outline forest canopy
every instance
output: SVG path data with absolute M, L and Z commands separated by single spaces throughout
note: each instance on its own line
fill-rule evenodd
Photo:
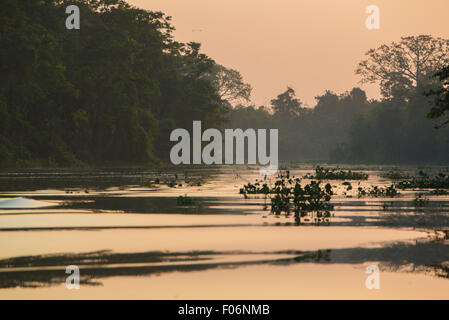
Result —
M 0 166 L 60 166 L 132 163 L 157 163 L 169 156 L 168 134 L 173 128 L 191 126 L 193 119 L 201 119 L 204 126 L 219 126 L 225 119 L 230 104 L 222 99 L 212 77 L 215 62 L 201 51 L 198 43 L 181 43 L 174 40 L 172 33 L 174 29 L 168 16 L 162 13 L 137 9 L 120 0 L 97 1 L 93 0 L 71 1 L 59 1 L 55 0 L 37 1 L 3 0 L 0 6 Z M 70 4 L 76 4 L 80 8 L 81 26 L 80 30 L 68 30 L 65 25 L 66 14 L 65 9 Z
M 304 107 L 294 88 L 288 87 L 271 100 L 270 105 L 256 106 L 251 104 L 251 88 L 238 71 L 221 65 L 202 52 L 199 42 L 180 43 L 174 39 L 171 18 L 163 13 L 138 9 L 121 0 L 43 0 L 35 1 L 1 0 L 0 12 L 0 167 L 156 164 L 169 162 L 169 133 L 176 128 L 191 128 L 193 120 L 201 120 L 203 128 L 279 128 L 279 160 L 302 162 L 306 161 L 348 163 L 449 163 L 449 128 L 435 129 L 436 125 L 447 124 L 448 102 L 447 86 L 449 57 L 449 41 L 427 35 L 403 37 L 398 41 L 369 50 L 355 69 L 362 83 L 371 82 L 378 83 L 383 95 L 380 100 L 368 100 L 364 91 L 356 87 L 342 93 L 325 90 L 318 96 L 314 108 Z M 81 29 L 67 30 L 65 7 L 76 3 L 81 13 Z

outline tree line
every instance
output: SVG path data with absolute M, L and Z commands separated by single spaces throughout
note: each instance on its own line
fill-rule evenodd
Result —
M 337 163 L 398 164 L 449 164 L 449 131 L 447 127 L 449 106 L 448 82 L 449 70 L 449 40 L 424 35 L 401 37 L 400 41 L 369 50 L 366 54 L 366 59 L 359 63 L 355 72 L 360 75 L 362 83 L 378 83 L 383 97 L 378 100 L 368 100 L 364 91 L 357 87 L 340 94 L 327 90 L 323 94 L 316 97 L 316 105 L 312 108 L 304 108 L 294 89 L 288 87 L 285 91 L 272 100 L 269 106 L 246 106 L 240 105 L 230 111 L 231 124 L 235 127 L 248 127 L 279 128 L 279 151 L 280 159 L 286 161 L 321 161 Z
M 251 105 L 251 86 L 245 82 L 239 72 L 220 65 L 201 51 L 199 42 L 180 43 L 174 39 L 171 18 L 163 13 L 138 9 L 121 0 L 41 0 L 35 1 L 3 0 L 0 4 L 0 167 L 153 164 L 168 162 L 170 148 L 169 133 L 176 128 L 191 128 L 193 120 L 201 120 L 203 128 L 279 128 L 279 160 L 351 163 L 447 163 L 449 159 L 448 90 L 449 40 L 424 35 L 405 37 L 396 42 L 368 51 L 365 58 L 355 70 L 363 82 L 377 82 L 383 97 L 378 100 L 368 100 L 364 91 L 357 87 L 340 94 L 327 90 L 317 98 L 314 108 L 304 108 L 294 89 L 288 87 L 266 106 Z M 81 27 L 78 31 L 65 28 L 65 8 L 73 3 L 81 9 Z
M 3 0 L 0 7 L 0 167 L 141 164 L 157 164 L 167 159 L 169 154 L 169 133 L 176 127 L 191 127 L 192 120 L 201 119 L 204 126 L 217 127 L 226 119 L 229 104 L 222 96 L 217 84 L 230 70 L 218 66 L 211 58 L 202 53 L 198 42 L 182 43 L 174 40 L 171 19 L 163 13 L 138 9 L 120 0 L 41 0 L 37 1 Z M 81 30 L 68 30 L 65 26 L 65 8 L 73 3 L 80 8 Z

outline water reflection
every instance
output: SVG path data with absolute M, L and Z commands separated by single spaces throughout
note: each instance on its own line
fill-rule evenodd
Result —
M 0 260 L 0 288 L 27 287 L 41 287 L 61 284 L 65 282 L 66 276 L 64 272 L 67 265 L 79 265 L 81 272 L 80 282 L 85 285 L 101 285 L 100 279 L 117 276 L 149 276 L 163 273 L 201 271 L 218 268 L 235 268 L 248 265 L 269 264 L 281 266 L 302 263 L 339 264 L 362 264 L 368 262 L 377 262 L 382 270 L 404 272 L 425 272 L 441 278 L 449 279 L 449 242 L 446 238 L 434 239 L 425 241 L 397 242 L 376 248 L 353 248 L 309 251 L 239 252 L 221 252 L 209 251 L 187 252 L 153 252 L 131 253 L 113 253 L 109 251 L 102 251 L 79 254 L 43 255 L 19 257 Z
M 38 200 L 58 202 L 59 206 L 47 209 L 0 209 L 0 262 L 0 288 L 31 288 L 51 287 L 65 283 L 67 265 L 80 265 L 82 284 L 92 286 L 105 284 L 107 278 L 123 276 L 130 277 L 149 277 L 176 272 L 188 272 L 227 268 L 240 269 L 245 266 L 290 266 L 300 264 L 319 264 L 334 267 L 338 265 L 357 265 L 370 262 L 377 262 L 382 270 L 431 274 L 446 282 L 449 270 L 448 226 L 449 222 L 449 196 L 434 196 L 428 206 L 416 208 L 413 202 L 414 192 L 404 192 L 397 198 L 359 198 L 337 195 L 332 200 L 334 205 L 330 225 L 292 227 L 295 223 L 294 216 L 275 216 L 263 209 L 265 200 L 262 196 L 246 199 L 238 195 L 239 187 L 257 177 L 257 169 L 245 168 L 238 172 L 234 169 L 203 168 L 196 170 L 175 169 L 161 172 L 140 170 L 44 173 L 40 172 L 0 174 L 1 198 L 24 196 Z M 410 228 L 438 235 L 431 239 L 383 243 L 382 241 L 416 238 L 421 237 Z M 391 182 L 370 173 L 370 179 L 360 184 L 387 184 Z M 191 205 L 179 205 L 177 198 L 181 195 L 194 199 Z M 375 244 L 368 247 L 361 244 L 370 240 Z M 295 174 L 301 176 L 308 171 L 301 169 Z M 414 233 L 409 237 L 404 235 L 408 232 Z
M 62 190 L 69 192 L 83 192 L 91 190 L 105 190 L 116 187 L 122 189 L 127 186 L 141 186 L 152 187 L 162 184 L 169 184 L 174 181 L 176 186 L 181 179 L 186 185 L 198 185 L 203 181 L 211 178 L 220 172 L 216 167 L 212 166 L 200 168 L 184 167 L 181 166 L 177 168 L 164 168 L 163 170 L 129 169 L 124 168 L 116 169 L 103 169 L 93 170 L 79 169 L 78 171 L 61 169 L 53 170 L 28 169 L 23 171 L 9 172 L 0 172 L 0 191 L 8 192 L 13 191 Z

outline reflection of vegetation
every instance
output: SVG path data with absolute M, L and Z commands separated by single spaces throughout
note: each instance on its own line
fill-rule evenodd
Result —
M 415 199 L 413 201 L 414 206 L 417 207 L 423 207 L 428 205 L 429 204 L 429 200 L 428 199 L 424 197 L 422 193 L 420 193 L 415 195 Z
M 169 253 L 156 251 L 139 253 L 114 253 L 105 249 L 104 251 L 99 251 L 76 254 L 70 254 L 58 255 L 58 254 L 42 256 L 29 256 L 17 257 L 0 260 L 0 268 L 13 268 L 32 267 L 55 266 L 80 265 L 95 265 L 106 264 L 129 263 L 144 263 L 185 261 L 198 260 L 199 256 L 197 252 L 180 253 L 176 252 Z M 212 252 L 202 252 L 203 256 Z
M 28 191 L 48 189 L 55 189 L 69 191 L 66 193 L 87 193 L 95 190 L 102 191 L 111 188 L 118 188 L 125 189 L 131 186 L 140 186 L 154 188 L 163 185 L 168 185 L 171 181 L 175 187 L 180 184 L 184 186 L 200 186 L 214 173 L 216 169 L 212 168 L 197 170 L 192 170 L 180 177 L 169 168 L 163 173 L 157 173 L 143 169 L 137 168 L 130 168 L 110 169 L 106 168 L 93 170 L 89 169 L 55 169 L 18 171 L 6 173 L 0 173 L 0 191 Z
M 421 240 L 411 243 L 392 243 L 379 248 L 362 248 L 340 249 L 332 250 L 331 259 L 331 263 L 350 263 L 359 264 L 367 262 L 376 261 L 380 262 L 383 267 L 388 270 L 401 272 L 411 266 L 415 272 L 425 272 L 432 271 L 434 275 L 443 278 L 449 278 L 449 274 L 446 265 L 449 260 L 449 251 L 448 244 L 441 240 Z
M 384 211 L 386 211 L 393 206 L 393 202 L 389 201 L 391 202 L 383 202 L 382 207 Z
M 379 225 L 387 226 L 397 228 L 405 227 L 414 228 L 421 228 L 429 230 L 436 229 L 446 229 L 449 224 L 449 215 L 443 214 L 439 212 L 433 211 L 428 208 L 424 209 L 422 210 L 418 210 L 410 214 L 391 213 L 383 215 L 381 220 L 379 220 Z
M 77 265 L 82 269 L 80 283 L 86 285 L 99 285 L 100 283 L 92 279 L 109 276 L 120 275 L 136 275 L 145 273 L 157 272 L 157 268 L 150 271 L 133 266 L 133 263 L 152 263 L 188 261 L 198 261 L 208 259 L 204 256 L 213 252 L 190 252 L 180 253 L 154 252 L 132 253 L 112 253 L 109 251 L 99 251 L 90 253 L 38 256 L 29 256 L 12 258 L 0 260 L 0 267 L 5 269 L 0 274 L 0 288 L 25 287 L 38 287 L 54 285 L 58 285 L 65 282 L 66 276 L 64 272 L 67 265 Z M 8 268 L 35 268 L 38 267 L 46 267 L 47 269 L 34 269 L 22 271 L 14 271 L 8 272 Z M 108 267 L 113 264 L 117 267 Z
M 81 270 L 80 284 L 85 285 L 101 285 L 94 279 L 116 276 L 133 276 L 159 274 L 165 272 L 184 272 L 204 270 L 220 267 L 272 263 L 281 263 L 325 260 L 328 256 L 327 251 L 306 253 L 296 252 L 219 252 L 209 251 L 173 252 L 113 253 L 108 251 L 92 252 L 91 253 L 20 257 L 0 260 L 0 267 L 4 269 L 0 273 L 0 288 L 29 287 L 39 287 L 63 284 L 66 278 L 65 269 L 67 265 L 78 265 Z M 223 262 L 213 260 L 224 255 L 230 255 L 234 256 L 249 255 L 249 261 L 231 262 Z M 251 255 L 277 254 L 279 257 L 269 260 L 251 260 Z M 7 268 L 20 268 L 32 268 L 31 270 L 14 271 Z M 186 264 L 175 264 L 175 262 L 183 262 Z M 37 269 L 40 267 L 47 267 L 44 269 Z M 286 259 L 286 255 L 291 256 Z
M 324 168 L 318 165 L 315 169 L 315 175 L 308 174 L 303 177 L 307 179 L 330 180 L 364 180 L 368 179 L 368 174 L 361 172 L 354 172 L 350 170 L 346 171 L 333 168 Z
M 195 203 L 195 201 L 191 198 L 186 195 L 185 196 L 180 195 L 177 199 L 177 205 L 180 206 L 187 206 L 194 205 Z
M 434 189 L 436 190 L 432 190 L 428 193 L 431 195 L 449 195 L 449 191 L 448 190 L 440 189 Z
M 300 183 L 300 179 L 290 175 L 288 169 L 285 173 L 281 171 L 277 177 L 273 187 L 266 183 L 261 184 L 258 180 L 254 184 L 249 183 L 239 190 L 246 198 L 248 194 L 264 194 L 265 198 L 269 195 L 273 195 L 271 198 L 271 212 L 278 216 L 283 213 L 287 216 L 293 211 L 297 224 L 301 223 L 301 218 L 305 217 L 305 221 L 309 221 L 309 218 L 315 223 L 329 222 L 330 211 L 334 207 L 329 203 L 333 194 L 331 184 L 326 184 L 322 189 L 320 182 L 312 181 L 303 187 Z M 312 217 L 308 217 L 309 213 Z
M 181 207 L 177 202 L 177 198 L 167 197 L 157 197 L 153 196 L 147 197 L 133 197 L 97 196 L 84 196 L 83 199 L 78 201 L 71 198 L 64 206 L 65 209 L 86 209 L 95 212 L 103 212 L 107 211 L 112 212 L 139 213 L 172 213 L 176 212 L 191 213 L 198 213 L 214 198 L 207 198 L 203 197 L 195 199 L 195 206 L 185 205 L 185 207 Z M 208 208 L 208 212 L 221 211 L 221 209 Z
M 102 284 L 96 279 L 118 276 L 131 276 L 152 275 L 171 272 L 182 272 L 199 271 L 228 266 L 235 267 L 262 264 L 273 264 L 279 266 L 303 263 L 348 264 L 361 264 L 374 261 L 379 262 L 384 269 L 400 272 L 412 264 L 414 272 L 428 272 L 432 270 L 432 274 L 442 278 L 449 278 L 449 271 L 446 264 L 449 260 L 449 252 L 447 243 L 442 239 L 418 241 L 411 243 L 395 243 L 373 248 L 354 248 L 312 251 L 305 252 L 295 251 L 255 252 L 216 252 L 212 251 L 172 252 L 113 253 L 106 251 L 76 254 L 20 257 L 0 260 L 0 267 L 4 269 L 0 273 L 0 288 L 29 287 L 38 287 L 64 284 L 67 275 L 64 272 L 67 265 L 79 265 L 81 270 L 81 285 L 97 285 Z M 220 262 L 220 258 L 225 255 L 235 257 L 257 255 L 275 255 L 268 259 L 242 261 L 238 262 Z M 25 268 L 19 271 L 7 268 Z M 173 264 L 182 261 L 186 264 Z

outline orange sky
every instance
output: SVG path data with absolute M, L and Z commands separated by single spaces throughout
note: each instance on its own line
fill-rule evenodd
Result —
M 367 50 L 398 39 L 402 36 L 425 34 L 449 38 L 449 0 L 236 0 L 128 0 L 129 3 L 141 8 L 162 11 L 173 17 L 173 24 L 176 28 L 175 36 L 177 40 L 182 42 L 193 41 L 201 42 L 205 53 L 212 57 L 216 62 L 240 71 L 244 78 L 253 88 L 253 100 L 257 105 L 268 104 L 271 99 L 285 90 L 287 85 L 295 89 L 298 97 L 310 107 L 315 104 L 314 96 L 322 94 L 327 88 L 339 94 L 356 86 L 360 86 L 367 91 L 369 99 L 378 97 L 377 85 L 359 85 L 359 77 L 354 74 L 356 66 Z M 364 26 L 367 15 L 364 11 L 368 5 L 377 5 L 380 9 L 380 30 L 369 30 Z

